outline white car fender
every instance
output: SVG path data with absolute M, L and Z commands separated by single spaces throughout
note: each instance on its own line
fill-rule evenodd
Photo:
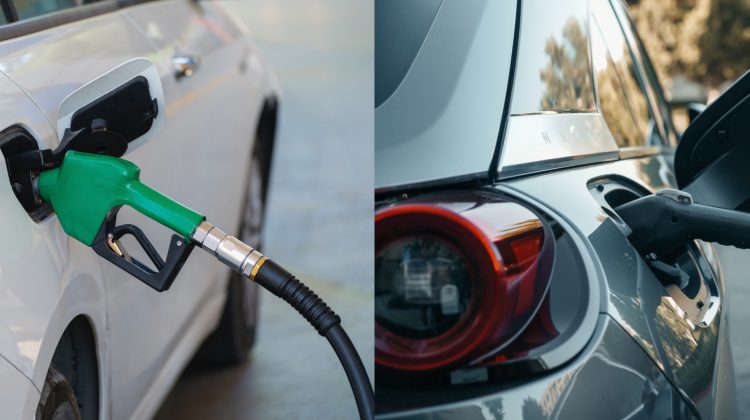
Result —
M 0 357 L 34 385 L 38 390 L 42 388 L 48 368 L 58 342 L 69 323 L 77 316 L 82 315 L 88 319 L 93 329 L 97 344 L 97 355 L 101 359 L 106 341 L 106 311 L 100 264 L 96 255 L 91 249 L 67 237 L 54 215 L 36 224 L 21 206 L 11 189 L 4 158 L 0 160 L 0 283 Z M 45 148 L 55 143 L 57 135 L 51 123 L 28 96 L 1 72 L 0 75 L 0 106 L 6 112 L 0 113 L 0 131 L 14 126 L 23 128 Z M 107 361 L 99 360 L 100 383 L 106 384 Z M 9 407 L 0 400 L 0 407 Z
M 106 337 L 106 314 L 104 290 L 101 280 L 100 267 L 96 256 L 91 249 L 66 236 L 54 216 L 37 226 L 24 214 L 27 220 L 18 221 L 14 227 L 6 230 L 13 232 L 0 238 L 0 313 L 0 354 L 15 366 L 38 387 L 42 387 L 51 360 L 60 338 L 70 322 L 78 316 L 85 316 L 93 330 L 99 357 L 106 354 L 103 347 Z M 3 181 L 4 176 L 0 176 L 0 203 L 16 197 L 4 193 Z M 107 361 L 99 360 L 100 371 L 106 371 Z M 15 246 L 17 252 L 7 252 Z

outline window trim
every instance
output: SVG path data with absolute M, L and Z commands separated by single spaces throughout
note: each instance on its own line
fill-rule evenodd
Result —
M 624 147 L 619 149 L 619 155 L 620 159 L 628 159 L 644 157 L 657 155 L 661 155 L 669 150 L 666 146 L 654 146 L 642 145 L 644 146 Z
M 670 140 L 667 134 L 666 123 L 656 96 L 655 88 L 652 83 L 648 75 L 643 54 L 644 50 L 641 49 L 637 41 L 637 30 L 633 22 L 629 17 L 627 12 L 621 0 L 610 0 L 610 6 L 620 26 L 621 31 L 625 40 L 629 47 L 631 56 L 636 66 L 642 88 L 649 104 L 649 111 L 657 123 L 657 127 L 662 141 L 662 145 L 670 145 Z
M 1 3 L 3 13 L 7 24 L 9 24 L 18 20 L 17 12 L 16 12 L 14 3 L 10 0 L 2 0 L 2 5 Z
M 634 103 L 631 97 L 631 92 L 627 89 L 623 73 L 612 57 L 610 46 L 599 21 L 592 13 L 589 18 L 589 22 L 591 33 L 589 40 L 593 51 L 593 38 L 596 34 L 600 38 L 603 45 L 608 64 L 611 64 L 617 80 L 617 84 L 622 95 L 629 116 L 634 128 L 638 131 L 638 122 L 639 118 L 636 114 Z M 597 96 L 596 100 L 599 111 L 604 116 L 602 109 L 600 93 L 598 89 L 600 76 L 594 70 L 594 75 L 593 79 L 597 88 L 596 92 Z M 639 90 L 644 98 L 647 107 L 649 108 L 648 99 L 644 91 L 639 77 L 636 75 L 636 82 L 639 86 Z M 619 147 L 632 150 L 637 148 L 652 147 L 644 143 L 643 145 Z M 630 49 L 628 45 L 628 55 Z M 648 111 L 651 114 L 650 108 Z
M 74 7 L 39 16 L 24 20 L 18 20 L 17 14 L 12 0 L 0 0 L 0 4 L 9 23 L 0 26 L 0 42 L 27 35 L 69 23 L 89 18 L 108 13 L 124 8 L 144 3 L 150 2 L 155 0 L 106 0 Z
M 618 18 L 622 13 L 621 24 L 624 28 L 626 25 L 629 29 L 625 29 L 626 35 L 630 34 L 632 38 L 627 41 L 633 43 L 633 49 L 637 51 L 640 57 L 640 62 L 650 90 L 653 96 L 655 112 L 659 114 L 662 121 L 664 133 L 665 142 L 673 148 L 677 145 L 676 141 L 679 136 L 676 131 L 672 119 L 672 114 L 664 94 L 664 89 L 660 79 L 654 68 L 651 60 L 639 34 L 635 23 L 626 6 L 621 3 L 615 7 Z M 666 109 L 662 108 L 662 105 L 666 105 Z

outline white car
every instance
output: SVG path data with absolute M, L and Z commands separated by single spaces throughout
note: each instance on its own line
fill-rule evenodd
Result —
M 0 148 L 5 159 L 0 159 L 0 213 L 2 217 L 0 244 L 0 419 L 151 419 L 183 368 L 197 352 L 201 360 L 223 363 L 243 362 L 253 342 L 257 311 L 257 291 L 202 252 L 194 252 L 170 289 L 160 294 L 100 257 L 93 250 L 64 234 L 57 217 L 42 205 L 26 210 L 19 202 L 20 186 L 12 184 L 5 160 L 19 152 L 32 149 L 55 149 L 63 134 L 58 123 L 61 104 L 73 92 L 124 63 L 143 56 L 155 64 L 163 88 L 165 124 L 160 132 L 123 156 L 140 167 L 142 181 L 207 216 L 215 224 L 253 245 L 258 245 L 276 122 L 278 90 L 275 80 L 245 30 L 215 2 L 162 1 L 0 0 Z M 133 212 L 122 211 L 120 221 L 138 224 L 161 252 L 169 242 L 167 230 Z

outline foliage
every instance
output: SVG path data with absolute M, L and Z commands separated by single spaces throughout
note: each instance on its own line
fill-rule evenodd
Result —
M 725 81 L 734 79 L 750 68 L 750 0 L 629 0 L 631 13 L 641 37 L 662 80 L 670 80 L 672 76 L 681 73 L 690 79 L 703 84 L 710 89 L 716 89 Z
M 540 78 L 546 87 L 545 95 L 541 104 L 541 109 L 560 111 L 588 109 L 594 109 L 592 85 L 588 57 L 588 48 L 586 34 L 580 23 L 575 19 L 571 18 L 566 23 L 563 29 L 563 38 L 558 42 L 553 35 L 546 41 L 545 52 L 549 58 L 549 63 L 540 72 Z

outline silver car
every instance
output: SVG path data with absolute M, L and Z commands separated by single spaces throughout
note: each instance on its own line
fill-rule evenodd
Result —
M 722 274 L 713 246 L 693 239 L 662 254 L 645 253 L 633 243 L 634 224 L 620 212 L 641 197 L 655 197 L 689 205 L 691 197 L 675 189 L 687 187 L 716 156 L 699 156 L 701 147 L 674 155 L 679 142 L 658 80 L 624 6 L 619 0 L 507 1 L 428 0 L 415 2 L 376 1 L 375 217 L 376 402 L 379 418 L 440 419 L 597 419 L 736 418 L 735 382 L 728 336 Z M 667 224 L 685 223 L 674 217 Z

